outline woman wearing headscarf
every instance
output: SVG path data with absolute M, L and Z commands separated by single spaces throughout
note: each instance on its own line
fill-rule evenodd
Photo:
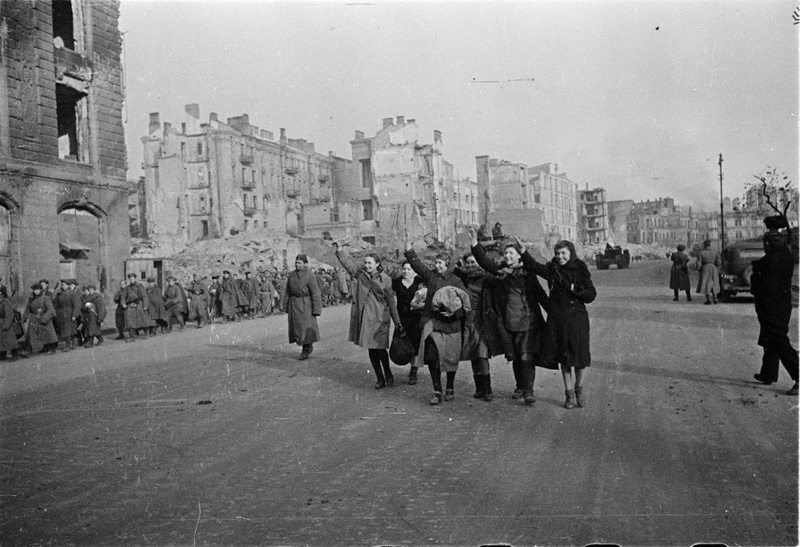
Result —
M 417 276 L 410 264 L 405 260 L 401 266 L 401 276 L 393 280 L 392 287 L 396 295 L 398 313 L 403 330 L 415 349 L 419 349 L 421 329 L 420 320 L 422 310 L 413 308 L 411 304 L 417 292 L 424 284 L 421 278 Z M 419 365 L 419 360 L 416 354 L 410 362 L 410 369 L 408 377 L 408 385 L 416 385 Z
M 711 248 L 711 241 L 706 239 L 703 243 L 703 247 L 697 259 L 697 262 L 700 269 L 700 277 L 697 289 L 697 293 L 706 295 L 706 300 L 705 305 L 716 304 L 716 289 L 718 286 L 719 269 L 721 262 L 719 252 Z
M 534 395 L 535 367 L 539 359 L 545 323 L 541 308 L 547 309 L 548 299 L 536 276 L 535 271 L 523 262 L 524 248 L 518 240 L 506 243 L 504 247 L 504 263 L 497 264 L 487 256 L 473 229 L 467 227 L 472 246 L 471 251 L 477 262 L 485 271 L 497 278 L 495 299 L 497 308 L 501 315 L 500 321 L 507 338 L 506 359 L 512 362 L 516 386 L 512 397 L 516 399 L 522 398 L 527 405 L 534 404 L 536 400 Z
M 302 348 L 299 360 L 307 360 L 313 350 L 313 343 L 320 340 L 320 336 L 317 318 L 321 313 L 322 303 L 320 289 L 316 276 L 308 267 L 308 257 L 304 254 L 298 254 L 295 260 L 295 270 L 289 274 L 282 300 L 282 308 L 288 312 L 288 330 L 289 342 L 299 344 Z
M 29 300 L 23 314 L 23 322 L 27 322 L 26 340 L 28 348 L 34 353 L 44 349 L 49 354 L 54 354 L 58 343 L 58 339 L 53 322 L 56 312 L 50 297 L 43 292 L 43 287 L 39 282 L 31 287 L 33 294 Z
M 679 301 L 679 291 L 686 291 L 687 301 L 692 301 L 688 268 L 688 264 L 690 260 L 688 256 L 685 252 L 685 245 L 680 244 L 676 246 L 678 251 L 671 254 L 671 258 L 672 264 L 670 276 L 670 287 L 674 293 L 673 301 Z
M 356 288 L 351 309 L 349 335 L 348 340 L 361 347 L 368 349 L 369 358 L 377 379 L 375 389 L 394 386 L 394 379 L 391 370 L 388 352 L 390 335 L 390 319 L 394 322 L 396 331 L 402 333 L 403 329 L 397 309 L 391 278 L 382 270 L 380 257 L 374 253 L 369 253 L 364 256 L 363 267 L 359 268 L 339 249 L 338 244 L 334 243 L 335 254 L 346 271 L 356 279 Z
M 11 357 L 8 359 L 12 361 L 17 359 L 18 342 L 14 327 L 14 309 L 5 286 L 0 285 L 0 360 L 5 360 L 7 356 L 7 352 L 11 351 Z
M 463 317 L 470 309 L 468 296 L 462 281 L 455 275 L 450 267 L 450 257 L 444 253 L 436 255 L 434 269 L 430 269 L 422 263 L 413 249 L 407 229 L 405 235 L 405 257 L 413 269 L 423 280 L 427 287 L 426 301 L 421 314 L 421 323 L 423 330 L 421 336 L 420 349 L 425 363 L 429 366 L 434 392 L 430 405 L 439 405 L 442 400 L 449 401 L 454 400 L 454 381 L 460 357 Z M 458 310 L 453 305 L 449 310 L 442 306 L 434 306 L 434 298 L 443 288 L 454 287 L 462 292 L 466 300 Z M 441 374 L 443 370 L 446 374 L 446 387 L 443 398 L 442 393 Z
M 584 407 L 586 403 L 583 391 L 585 369 L 591 365 L 590 342 L 590 325 L 586 305 L 594 301 L 597 294 L 587 265 L 577 257 L 574 246 L 570 241 L 562 240 L 554 246 L 554 258 L 546 264 L 540 264 L 527 252 L 523 253 L 523 262 L 548 282 L 550 303 L 548 311 L 549 334 L 543 358 L 560 364 L 565 388 L 565 408 Z

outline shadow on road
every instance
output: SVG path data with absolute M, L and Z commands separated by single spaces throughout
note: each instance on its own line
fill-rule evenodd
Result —
M 615 363 L 607 361 L 593 361 L 591 365 L 600 369 L 631 373 L 677 380 L 683 380 L 710 384 L 725 385 L 736 387 L 756 387 L 760 385 L 752 380 L 684 371 L 624 363 Z

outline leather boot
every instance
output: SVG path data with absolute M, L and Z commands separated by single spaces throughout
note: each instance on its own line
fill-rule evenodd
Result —
M 485 391 L 483 399 L 486 401 L 493 401 L 493 395 L 491 385 L 491 374 L 487 374 L 483 376 L 484 386 L 484 391 Z
M 574 386 L 574 392 L 577 406 L 581 408 L 585 406 L 586 401 L 583 395 L 583 390 L 582 386 Z
M 372 363 L 373 369 L 376 375 L 376 382 L 375 386 L 374 386 L 376 390 L 382 389 L 386 387 L 386 382 L 380 363 L 376 364 Z
M 564 408 L 571 409 L 575 408 L 576 404 L 575 398 L 575 394 L 574 390 L 565 390 L 566 400 L 565 398 Z
M 479 374 L 473 375 L 476 389 L 474 395 L 473 393 L 473 398 L 479 399 L 483 399 L 486 393 L 485 389 L 484 376 Z
M 512 365 L 515 381 L 515 389 L 512 395 L 512 399 L 519 399 L 523 397 L 523 388 L 524 382 L 521 368 L 521 364 L 515 359 Z
M 524 402 L 528 405 L 534 404 L 536 400 L 534 396 L 535 368 L 534 364 L 528 360 L 521 363 L 521 367 L 524 381 L 523 388 L 523 396 Z

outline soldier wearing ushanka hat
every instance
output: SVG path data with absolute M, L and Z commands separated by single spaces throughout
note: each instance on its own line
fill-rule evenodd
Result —
M 295 270 L 289 274 L 287 284 L 282 303 L 284 309 L 288 311 L 289 342 L 299 344 L 302 348 L 300 360 L 308 359 L 313 350 L 313 343 L 320 340 L 320 336 L 317 318 L 321 313 L 322 307 L 322 301 L 320 287 L 316 276 L 308 267 L 308 257 L 304 254 L 298 254 L 295 260 Z

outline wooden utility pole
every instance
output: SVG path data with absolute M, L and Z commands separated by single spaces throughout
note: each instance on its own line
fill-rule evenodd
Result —
M 723 186 L 723 177 L 722 168 L 723 158 L 721 152 L 719 155 L 719 172 L 720 194 L 720 232 L 721 236 L 720 243 L 720 254 L 724 250 L 725 244 L 725 232 L 724 209 Z

